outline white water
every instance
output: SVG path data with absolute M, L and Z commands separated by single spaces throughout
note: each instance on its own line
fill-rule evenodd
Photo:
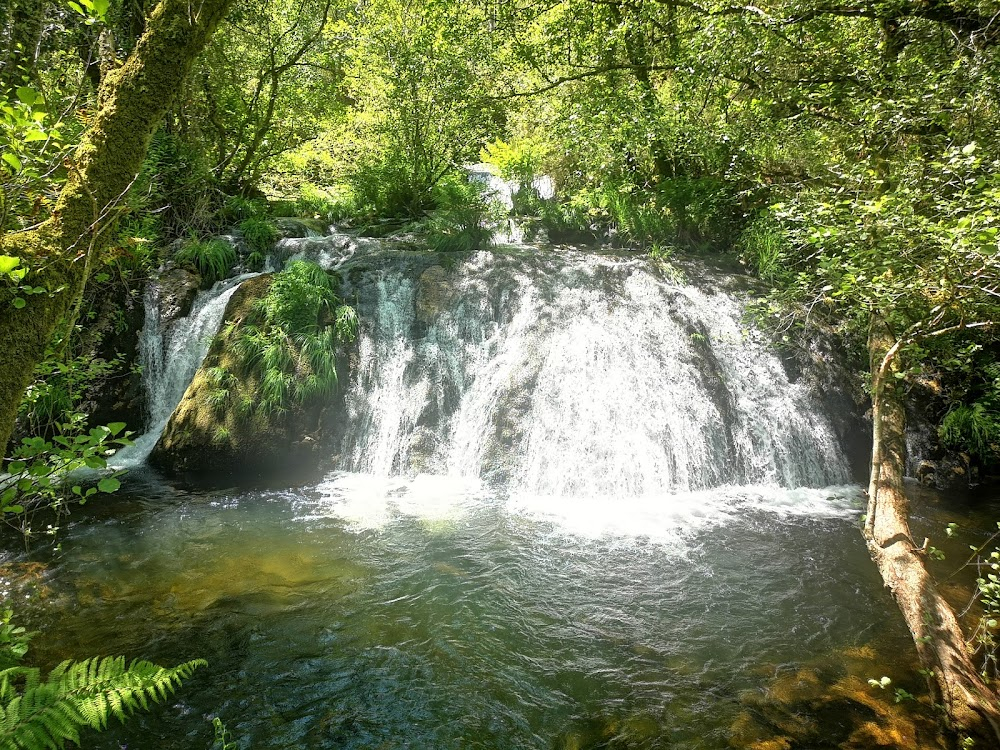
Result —
M 762 338 L 744 323 L 742 303 L 730 293 L 712 289 L 720 279 L 707 274 L 702 289 L 662 278 L 644 258 L 515 250 L 487 251 L 445 269 L 430 254 L 396 253 L 385 242 L 334 235 L 283 241 L 275 251 L 275 262 L 307 257 L 333 269 L 358 260 L 362 269 L 349 291 L 362 319 L 355 366 L 347 390 L 335 485 L 341 487 L 350 476 L 366 490 L 352 494 L 352 507 L 373 498 L 374 506 L 357 512 L 382 517 L 413 492 L 413 481 L 434 489 L 419 501 L 433 517 L 450 496 L 468 498 L 475 487 L 501 489 L 512 510 L 537 518 L 559 518 L 565 528 L 650 529 L 655 536 L 723 521 L 734 509 L 751 506 L 787 512 L 799 506 L 812 514 L 840 513 L 856 504 L 850 491 L 798 491 L 846 484 L 850 474 L 828 418 L 818 409 L 815 394 L 788 380 L 783 367 Z M 245 275 L 199 294 L 191 314 L 163 331 L 150 296 L 142 344 L 151 428 L 116 463 L 134 467 L 146 458 L 205 355 L 229 299 Z M 704 493 L 713 488 L 742 487 L 747 490 Z M 596 510 L 614 508 L 614 523 Z M 455 493 L 434 482 L 457 483 Z
M 143 464 L 163 432 L 171 415 L 181 399 L 207 353 L 212 340 L 220 328 L 228 301 L 242 282 L 259 274 L 249 273 L 216 283 L 211 289 L 198 292 L 189 315 L 165 325 L 160 319 L 158 299 L 161 290 L 155 283 L 150 285 L 145 298 L 145 323 L 140 339 L 140 355 L 143 368 L 143 383 L 146 394 L 147 430 L 130 445 L 122 450 L 109 462 L 116 468 L 131 468 Z
M 816 488 L 848 481 L 848 469 L 828 419 L 818 411 L 814 395 L 789 381 L 780 362 L 758 335 L 744 326 L 742 304 L 725 292 L 707 292 L 661 279 L 645 261 L 581 254 L 552 255 L 484 253 L 448 272 L 446 280 L 389 270 L 375 273 L 361 302 L 363 321 L 358 373 L 347 399 L 350 426 L 341 454 L 344 470 L 386 476 L 429 472 L 472 480 L 494 480 L 515 497 L 644 498 L 734 484 Z M 418 305 L 421 295 L 445 301 L 429 314 Z

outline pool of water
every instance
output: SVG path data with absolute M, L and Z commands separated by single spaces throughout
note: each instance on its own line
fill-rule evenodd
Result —
M 209 661 L 164 707 L 86 743 L 93 748 L 208 748 L 211 743 L 210 717 L 221 716 L 242 748 L 726 748 L 747 691 L 762 691 L 776 674 L 848 649 L 870 646 L 884 654 L 909 653 L 908 636 L 864 549 L 858 529 L 859 489 L 849 486 L 807 490 L 735 487 L 624 500 L 506 496 L 471 483 L 432 477 L 393 480 L 339 472 L 312 486 L 292 489 L 189 490 L 137 473 L 111 502 L 74 513 L 55 548 L 36 548 L 29 557 L 47 566 L 31 600 L 18 606 L 27 625 L 39 632 L 31 653 L 46 666 L 72 656 L 119 653 L 169 663 L 201 656 Z

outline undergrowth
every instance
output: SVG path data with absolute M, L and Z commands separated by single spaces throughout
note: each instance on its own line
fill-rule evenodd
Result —
M 201 240 L 194 238 L 190 238 L 177 253 L 176 260 L 180 263 L 193 268 L 202 276 L 203 283 L 210 284 L 226 278 L 236 262 L 237 257 L 235 248 L 228 242 L 221 239 Z
M 357 320 L 354 308 L 340 303 L 335 294 L 331 277 L 317 264 L 296 260 L 275 277 L 267 293 L 254 304 L 250 315 L 240 328 L 227 330 L 234 337 L 233 348 L 240 360 L 239 373 L 231 373 L 217 367 L 210 375 L 214 385 L 213 408 L 229 407 L 237 389 L 235 376 L 258 383 L 252 399 L 241 398 L 235 406 L 243 414 L 280 412 L 332 394 L 337 386 L 336 348 L 339 343 L 351 341 L 356 336 Z

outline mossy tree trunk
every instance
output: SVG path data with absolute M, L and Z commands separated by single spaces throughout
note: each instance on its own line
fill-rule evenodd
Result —
M 981 678 L 971 660 L 964 637 L 953 610 L 939 593 L 927 569 L 925 545 L 914 543 L 908 523 L 908 503 L 903 486 L 905 466 L 905 417 L 896 355 L 901 347 L 883 323 L 875 319 L 869 333 L 869 352 L 871 360 L 873 416 L 873 448 L 868 510 L 864 533 L 869 551 L 886 585 L 900 609 L 913 638 L 921 664 L 928 673 L 928 683 L 934 702 L 942 707 L 950 730 L 959 736 L 974 738 L 976 748 L 1000 747 L 1000 700 Z
M 70 166 L 69 176 L 50 218 L 33 230 L 8 234 L 0 239 L 0 254 L 17 256 L 31 271 L 24 282 L 47 290 L 47 294 L 29 296 L 27 305 L 20 309 L 12 307 L 13 291 L 0 288 L 0 348 L 5 364 L 0 370 L 0 454 L 9 441 L 18 405 L 37 365 L 60 322 L 71 320 L 89 275 L 107 241 L 122 202 L 142 164 L 150 139 L 195 60 L 233 0 L 161 0 L 149 17 L 147 29 L 124 64 L 106 75 L 99 96 L 99 107 Z

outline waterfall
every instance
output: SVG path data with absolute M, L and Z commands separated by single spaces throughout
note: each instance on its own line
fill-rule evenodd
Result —
M 745 310 L 737 295 L 720 288 L 722 278 L 707 275 L 695 286 L 670 280 L 646 259 L 569 252 L 556 254 L 511 249 L 481 254 L 448 270 L 428 259 L 423 266 L 374 266 L 355 290 L 363 322 L 356 373 L 347 396 L 347 428 L 339 456 L 342 469 L 381 475 L 428 473 L 491 480 L 517 495 L 636 497 L 734 484 L 820 487 L 848 480 L 849 472 L 832 427 L 805 385 L 790 382 L 778 357 L 744 319 Z
M 121 450 L 111 462 L 116 468 L 128 468 L 141 465 L 152 450 L 204 358 L 213 338 L 220 328 L 228 301 L 242 282 L 259 274 L 248 273 L 216 283 L 211 289 L 197 292 L 188 316 L 166 323 L 161 320 L 160 296 L 163 291 L 157 283 L 151 283 L 144 298 L 145 320 L 139 344 L 147 411 L 147 430 L 133 441 L 133 445 Z
M 427 474 L 492 484 L 518 497 L 644 497 L 724 486 L 821 487 L 846 482 L 850 472 L 833 428 L 807 384 L 791 381 L 764 337 L 747 322 L 741 295 L 727 275 L 692 268 L 696 283 L 682 282 L 643 256 L 507 247 L 454 261 L 398 243 L 338 235 L 282 240 L 268 262 L 278 267 L 291 258 L 309 258 L 340 272 L 345 300 L 357 307 L 362 325 L 343 400 L 335 459 L 337 469 L 385 477 Z M 149 454 L 205 355 L 231 296 L 248 273 L 199 293 L 190 315 L 164 326 L 160 320 L 156 284 L 149 289 L 141 347 L 150 429 L 116 459 L 120 466 L 138 465 Z

